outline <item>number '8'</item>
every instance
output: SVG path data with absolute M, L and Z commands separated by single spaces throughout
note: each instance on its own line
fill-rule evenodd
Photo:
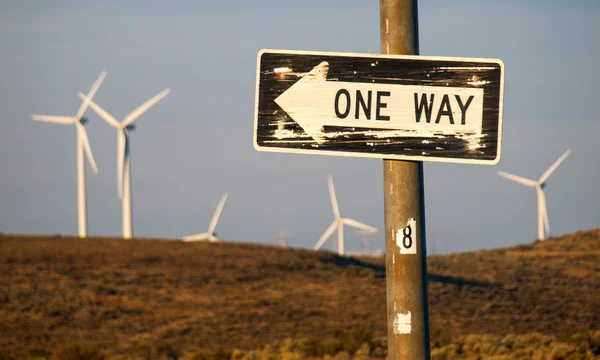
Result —
M 404 248 L 408 249 L 412 247 L 412 229 L 409 223 L 403 230 L 403 244 Z

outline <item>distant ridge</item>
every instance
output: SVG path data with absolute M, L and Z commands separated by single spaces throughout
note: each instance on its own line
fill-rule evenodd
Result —
M 254 349 L 279 339 L 329 335 L 337 331 L 358 328 L 373 331 L 378 337 L 386 334 L 385 303 L 385 270 L 383 258 L 364 258 L 344 257 L 331 253 L 254 244 L 132 240 L 101 238 L 80 239 L 66 236 L 22 236 L 0 234 L 0 332 L 0 350 L 14 350 L 35 344 L 49 348 L 76 340 L 97 343 L 111 355 L 129 353 L 139 341 L 154 342 L 167 339 L 180 345 L 182 350 L 220 346 Z M 600 228 L 508 248 L 433 256 L 428 259 L 431 333 L 446 332 L 454 336 L 478 333 L 501 335 L 535 332 L 552 335 L 600 329 Z

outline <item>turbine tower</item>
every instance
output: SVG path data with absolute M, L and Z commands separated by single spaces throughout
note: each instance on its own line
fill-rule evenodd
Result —
M 338 242 L 338 254 L 343 255 L 344 253 L 344 243 L 343 226 L 346 225 L 373 233 L 377 231 L 377 229 L 371 226 L 359 222 L 350 218 L 342 218 L 340 214 L 333 183 L 332 177 L 330 174 L 328 177 L 329 193 L 334 216 L 334 220 L 313 248 L 317 251 L 323 244 L 333 233 L 337 228 Z
M 372 251 L 371 246 L 371 238 L 373 234 L 373 232 L 364 230 L 357 230 L 356 233 L 359 237 L 361 242 L 361 253 L 364 254 L 371 255 Z
M 571 150 L 569 149 L 549 167 L 537 181 L 511 174 L 502 171 L 498 171 L 498 175 L 527 186 L 536 188 L 538 209 L 538 240 L 544 240 L 550 231 L 547 210 L 544 189 L 546 186 L 546 181 L 552 173 L 564 160 L 570 153 Z
M 106 75 L 104 70 L 99 76 L 84 99 L 75 116 L 58 116 L 32 115 L 32 120 L 68 125 L 75 125 L 77 133 L 76 147 L 77 175 L 77 192 L 78 196 L 77 200 L 78 236 L 81 238 L 87 237 L 87 216 L 86 193 L 85 168 L 85 161 L 84 156 L 87 158 L 94 173 L 97 174 L 98 172 L 84 125 L 89 121 L 83 116 L 96 92 Z
M 132 123 L 151 107 L 170 93 L 170 89 L 165 89 L 158 94 L 139 106 L 130 113 L 120 122 L 90 99 L 81 93 L 78 93 L 79 97 L 84 100 L 88 99 L 90 107 L 102 118 L 110 125 L 117 129 L 117 176 L 118 196 L 122 201 L 122 235 L 124 239 L 131 239 L 133 235 L 132 222 L 131 181 L 131 165 L 130 142 L 129 137 L 130 133 L 136 126 Z
M 215 231 L 219 218 L 225 203 L 228 195 L 227 193 L 223 193 L 221 197 L 212 219 L 209 225 L 208 231 L 204 233 L 195 234 L 183 237 L 182 240 L 186 242 L 192 242 L 199 241 L 208 240 L 212 242 L 216 242 L 218 240 L 217 235 Z

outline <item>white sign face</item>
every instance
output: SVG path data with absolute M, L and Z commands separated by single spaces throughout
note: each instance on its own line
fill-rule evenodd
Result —
M 412 131 L 420 131 L 425 136 L 433 137 L 436 132 L 478 133 L 482 132 L 483 89 L 463 88 L 429 87 L 414 85 L 398 85 L 333 81 L 325 81 L 325 75 L 329 66 L 327 62 L 322 62 L 283 93 L 275 99 L 276 103 L 317 142 L 324 143 L 326 134 L 322 131 L 324 126 L 367 127 L 374 129 L 404 129 Z
M 256 150 L 399 159 L 496 164 L 500 158 L 501 107 L 502 101 L 503 65 L 500 60 L 404 56 L 372 55 L 265 50 L 259 53 L 258 64 L 254 143 Z
M 412 217 L 407 222 L 407 226 L 403 228 L 398 230 L 396 234 L 396 243 L 400 250 L 400 254 L 417 254 L 417 229 L 416 222 Z

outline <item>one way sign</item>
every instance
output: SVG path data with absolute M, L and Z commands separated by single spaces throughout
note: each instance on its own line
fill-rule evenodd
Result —
M 495 59 L 481 59 L 309 52 L 274 50 L 263 50 L 258 54 L 254 147 L 260 151 L 267 151 L 412 160 L 495 164 L 500 160 L 501 126 L 503 87 L 503 62 Z

